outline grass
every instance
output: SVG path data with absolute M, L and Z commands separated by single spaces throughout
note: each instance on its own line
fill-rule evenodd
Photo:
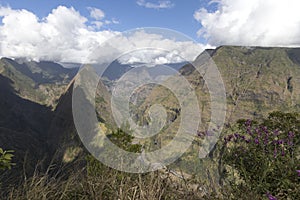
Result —
M 97 162 L 98 170 L 91 172 L 88 166 L 78 171 L 74 171 L 67 177 L 60 175 L 61 171 L 59 170 L 55 173 L 49 168 L 46 173 L 40 174 L 36 171 L 33 176 L 27 179 L 19 186 L 10 188 L 5 192 L 1 190 L 2 194 L 0 198 L 10 200 L 19 200 L 28 199 L 32 200 L 55 199 L 93 199 L 97 200 L 106 199 L 150 200 L 159 199 L 204 199 L 204 193 L 192 187 L 192 184 L 188 183 L 184 180 L 175 178 L 172 174 L 160 171 L 153 172 L 145 174 L 131 174 L 120 172 L 102 165 L 103 164 Z M 95 164 L 95 160 L 93 160 L 92 164 Z

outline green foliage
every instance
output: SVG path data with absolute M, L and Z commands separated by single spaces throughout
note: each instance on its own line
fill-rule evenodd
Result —
M 113 134 L 108 135 L 108 137 L 111 141 L 112 142 L 117 145 L 124 150 L 131 152 L 138 153 L 136 152 L 141 152 L 141 145 L 137 144 L 132 144 L 132 142 L 134 138 L 133 136 L 129 134 L 130 132 L 129 128 L 127 131 L 123 131 L 124 127 L 123 129 L 118 128 L 117 130 L 112 133 Z
M 240 188 L 246 188 L 254 192 L 263 196 L 269 193 L 277 197 L 295 199 L 300 196 L 300 187 L 299 178 L 297 172 L 300 166 L 299 155 L 297 149 L 299 142 L 299 121 L 299 115 L 295 113 L 272 112 L 262 123 L 253 123 L 249 120 L 244 122 L 240 120 L 238 126 L 238 131 L 224 138 L 224 152 L 221 158 L 227 167 L 227 177 L 235 177 L 229 183 L 235 191 L 241 195 Z M 238 178 L 242 179 L 238 183 Z M 233 173 L 237 170 L 238 173 Z
M 12 157 L 15 155 L 11 154 L 15 151 L 7 150 L 9 151 L 4 151 L 1 147 L 0 150 L 0 170 L 11 169 L 12 165 L 14 165 L 14 163 L 12 163 Z
M 267 119 L 264 119 L 262 125 L 266 126 L 271 129 L 275 130 L 276 129 L 283 131 L 284 133 L 293 132 L 298 133 L 299 136 L 300 128 L 300 115 L 297 113 L 284 113 L 279 111 L 275 111 L 275 112 L 270 113 Z
M 124 129 L 125 130 L 126 127 L 122 127 L 124 128 L 122 129 L 118 128 L 118 129 L 107 136 L 111 142 L 118 146 L 120 148 L 127 151 L 138 153 L 136 152 L 141 152 L 141 145 L 137 144 L 132 144 L 132 141 L 134 137 L 127 133 L 131 130 L 128 129 L 125 133 L 125 131 L 122 130 Z M 102 174 L 104 170 L 105 171 L 107 167 L 103 165 L 103 164 L 93 157 L 94 156 L 89 155 L 86 159 L 87 159 L 87 168 L 88 174 L 92 176 L 96 176 Z

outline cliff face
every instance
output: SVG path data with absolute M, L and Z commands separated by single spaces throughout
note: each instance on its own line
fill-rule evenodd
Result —
M 244 47 L 225 47 L 217 48 L 212 57 L 222 75 L 223 80 L 225 84 L 226 92 L 228 103 L 228 109 L 227 113 L 229 123 L 240 118 L 253 118 L 261 116 L 275 110 L 286 111 L 299 111 L 300 107 L 300 65 L 298 61 L 300 56 L 300 52 L 299 49 L 278 48 L 268 48 L 252 47 L 248 48 Z
M 231 123 L 241 118 L 258 118 L 264 116 L 271 111 L 278 110 L 287 112 L 300 110 L 300 49 L 282 48 L 241 47 L 223 46 L 213 50 L 209 50 L 200 55 L 192 64 L 197 67 L 205 67 L 206 62 L 203 55 L 205 54 L 210 55 L 217 67 L 223 80 L 226 92 L 227 108 L 226 122 Z M 180 69 L 180 74 L 184 76 L 195 90 L 198 97 L 199 105 L 203 122 L 208 122 L 210 117 L 210 95 L 206 81 L 203 77 L 204 74 L 200 74 L 191 64 L 187 64 Z M 146 115 L 142 115 L 147 112 L 149 106 L 159 102 L 167 108 L 170 123 L 177 119 L 180 113 L 173 110 L 180 110 L 179 105 L 173 94 L 165 88 L 159 86 L 154 88 L 139 108 L 140 109 L 139 116 L 141 121 L 145 121 Z

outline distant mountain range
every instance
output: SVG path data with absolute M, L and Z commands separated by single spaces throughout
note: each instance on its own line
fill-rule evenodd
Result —
M 23 98 L 45 105 L 54 107 L 59 97 L 63 93 L 67 86 L 69 82 L 73 79 L 77 72 L 78 68 L 67 69 L 56 63 L 47 61 L 36 62 L 32 61 L 27 61 L 23 59 L 17 59 L 13 60 L 8 58 L 1 58 L 0 63 L 0 74 L 6 77 L 12 81 L 12 86 L 16 92 Z

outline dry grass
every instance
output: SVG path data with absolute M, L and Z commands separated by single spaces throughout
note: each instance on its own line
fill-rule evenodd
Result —
M 139 200 L 174 199 L 204 199 L 203 195 L 198 188 L 192 187 L 186 180 L 180 179 L 175 180 L 171 173 L 166 173 L 162 171 L 158 171 L 145 174 L 130 174 L 114 170 L 104 166 L 99 174 L 90 175 L 85 168 L 80 171 L 74 172 L 67 177 L 61 176 L 61 171 L 54 174 L 49 170 L 43 174 L 36 173 L 31 177 L 25 180 L 23 184 L 16 187 L 11 187 L 4 196 L 3 190 L 1 199 L 14 200 L 21 200 L 26 199 L 35 200 L 58 199 L 63 200 L 67 199 L 94 200 L 110 199 L 123 200 Z

